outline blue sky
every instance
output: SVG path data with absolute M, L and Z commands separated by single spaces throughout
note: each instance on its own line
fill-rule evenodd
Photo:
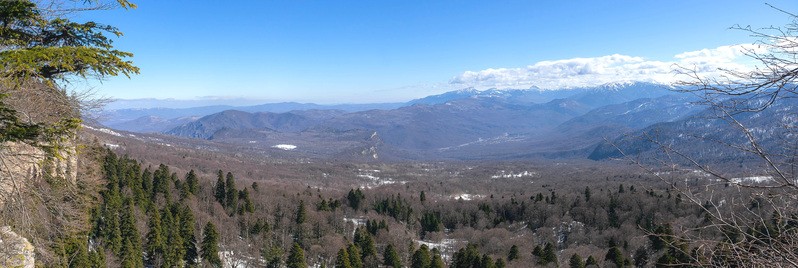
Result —
M 466 87 L 526 88 L 533 86 L 549 89 L 617 80 L 668 80 L 663 71 L 674 64 L 710 64 L 702 67 L 726 66 L 737 59 L 727 46 L 754 42 L 745 33 L 727 29 L 736 24 L 757 26 L 784 25 L 789 19 L 759 1 L 279 1 L 170 1 L 138 0 L 138 9 L 91 12 L 79 16 L 119 27 L 126 35 L 115 41 L 116 48 L 135 53 L 133 60 L 142 73 L 131 78 L 113 78 L 95 85 L 103 95 L 116 98 L 250 98 L 268 101 L 294 101 L 324 103 L 350 103 L 402 101 Z M 780 8 L 797 11 L 797 3 L 785 0 L 768 2 Z M 645 68 L 650 76 L 630 69 Z

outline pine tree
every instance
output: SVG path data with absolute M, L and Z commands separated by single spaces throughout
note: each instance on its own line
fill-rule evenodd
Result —
M 363 268 L 363 263 L 361 257 L 360 249 L 354 244 L 349 244 L 347 251 L 349 257 L 350 263 L 352 268 Z
M 185 252 L 184 259 L 187 266 L 192 266 L 196 264 L 196 260 L 199 254 L 198 254 L 196 245 L 195 226 L 195 219 L 193 214 L 191 210 L 188 206 L 183 206 L 181 210 L 180 217 L 180 234 L 182 238 Z
M 171 206 L 171 209 L 165 209 L 167 214 L 169 214 L 169 225 L 164 232 L 169 243 L 172 246 L 166 247 L 165 251 L 164 266 L 171 267 L 182 266 L 181 264 L 184 260 L 186 251 L 183 239 L 180 232 L 181 227 L 180 224 L 179 211 L 176 204 Z
M 296 215 L 295 222 L 298 226 L 302 224 L 306 221 L 307 217 L 307 212 L 305 207 L 304 200 L 300 200 L 297 210 Z
M 495 265 L 496 268 L 505 268 L 507 264 L 506 263 L 502 258 L 500 258 L 496 260 Z
M 149 230 L 146 236 L 145 252 L 147 257 L 146 264 L 150 266 L 160 266 L 162 262 L 165 244 L 164 243 L 164 238 L 162 234 L 162 228 L 159 210 L 154 208 L 151 211 L 148 222 L 148 228 Z
M 350 262 L 350 258 L 346 249 L 342 248 L 338 251 L 335 264 L 335 268 L 352 268 L 352 266 Z
M 446 267 L 444 262 L 441 256 L 441 252 L 436 248 L 432 248 L 434 249 L 431 252 L 431 262 L 429 267 L 432 268 L 444 268 Z
M 508 254 L 507 260 L 510 262 L 519 258 L 519 250 L 517 246 L 513 244 Z
M 547 242 L 544 247 L 542 251 L 542 255 L 539 258 L 538 263 L 542 265 L 545 265 L 553 262 L 554 264 L 558 263 L 556 252 L 554 248 L 553 244 Z
M 196 174 L 193 169 L 186 174 L 185 183 L 186 186 L 191 194 L 196 195 L 199 191 L 199 182 Z
M 201 243 L 201 256 L 203 260 L 213 267 L 222 267 L 222 262 L 220 258 L 218 253 L 219 247 L 218 242 L 219 238 L 219 234 L 214 224 L 208 222 L 203 229 L 203 239 Z
M 121 215 L 120 230 L 122 237 L 123 248 L 121 249 L 120 259 L 127 260 L 126 263 L 134 265 L 138 267 L 143 265 L 141 250 L 141 241 L 136 226 L 136 219 L 132 204 L 133 200 L 126 198 L 124 202 L 125 206 Z
M 585 264 L 582 259 L 578 254 L 574 253 L 569 260 L 569 266 L 572 268 L 584 268 L 585 266 Z
M 591 196 L 591 192 L 589 186 L 586 186 L 584 192 L 585 201 L 588 202 L 590 201 Z
M 610 248 L 605 256 L 605 261 L 608 261 L 613 263 L 618 267 L 622 267 L 624 264 L 624 256 L 623 254 L 618 247 L 614 247 Z
M 238 191 L 235 184 L 235 179 L 232 173 L 228 172 L 226 175 L 226 181 L 225 185 L 226 189 L 226 199 L 225 203 L 230 211 L 235 212 L 238 207 Z
M 430 266 L 431 262 L 430 254 L 429 249 L 426 245 L 421 245 L 421 247 L 414 253 L 412 257 L 411 268 L 427 268 Z
M 399 268 L 402 266 L 401 263 L 401 259 L 398 254 L 393 245 L 394 244 L 388 244 L 388 245 L 385 249 L 383 255 L 383 264 L 386 266 L 395 268 Z
M 307 266 L 305 261 L 304 252 L 302 248 L 300 247 L 298 243 L 295 243 L 290 251 L 288 259 L 286 264 L 288 268 L 306 268 Z
M 598 266 L 598 262 L 592 255 L 588 257 L 585 263 L 586 267 L 591 266 Z
M 216 201 L 222 205 L 223 206 L 225 206 L 226 196 L 226 188 L 222 170 L 218 170 L 217 175 L 217 180 L 215 186 L 215 194 L 214 194 Z

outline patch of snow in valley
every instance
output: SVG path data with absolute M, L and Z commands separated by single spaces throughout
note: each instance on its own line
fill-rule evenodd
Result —
M 467 201 L 473 200 L 476 199 L 482 199 L 486 197 L 483 195 L 473 194 L 469 194 L 463 193 L 461 194 L 456 194 L 450 195 L 450 198 L 459 200 L 460 199 Z
M 278 144 L 271 147 L 288 151 L 296 149 L 297 147 L 296 145 L 286 144 Z
M 499 172 L 499 174 L 491 176 L 492 179 L 507 178 L 513 178 L 532 177 L 536 177 L 538 174 L 536 172 L 524 171 L 519 173 L 507 172 L 503 170 Z
M 453 253 L 455 252 L 454 248 L 455 244 L 459 242 L 458 240 L 445 238 L 446 239 L 442 239 L 438 242 L 419 240 L 414 240 L 419 246 L 425 245 L 431 250 L 436 247 L 441 253 L 442 259 L 446 262 L 450 261 Z
M 105 143 L 104 145 L 109 148 L 111 149 L 115 149 L 120 147 L 121 146 L 117 144 Z
M 397 181 L 391 178 L 384 178 L 374 175 L 380 172 L 380 170 L 364 170 L 358 169 L 359 173 L 357 176 L 358 178 L 367 179 L 368 181 L 364 184 L 359 185 L 361 188 L 370 189 L 374 187 L 393 184 L 404 184 L 408 182 L 404 181 Z
M 773 177 L 771 176 L 753 176 L 749 177 L 745 177 L 733 178 L 730 181 L 734 183 L 741 183 L 745 182 L 752 183 L 761 183 L 773 181 Z

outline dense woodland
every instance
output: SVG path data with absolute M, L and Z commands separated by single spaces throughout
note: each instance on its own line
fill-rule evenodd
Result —
M 533 183 L 548 181 L 544 179 L 488 180 L 484 184 L 509 184 L 516 192 L 500 191 L 467 198 L 442 195 L 445 185 L 416 181 L 379 187 L 341 189 L 313 187 L 285 187 L 273 182 L 237 178 L 233 172 L 221 170 L 208 174 L 199 174 L 193 170 L 179 173 L 166 165 L 144 166 L 138 161 L 106 151 L 102 159 L 102 169 L 105 185 L 97 204 L 91 211 L 90 223 L 85 236 L 79 235 L 63 241 L 56 250 L 60 256 L 55 262 L 70 267 L 140 267 L 204 267 L 236 266 L 241 267 L 499 267 L 562 266 L 579 267 L 666 266 L 687 263 L 700 256 L 691 249 L 697 245 L 679 241 L 680 232 L 711 224 L 703 209 L 656 179 L 639 177 L 603 177 L 586 180 L 594 183 L 563 186 Z M 727 186 L 712 186 L 722 190 Z

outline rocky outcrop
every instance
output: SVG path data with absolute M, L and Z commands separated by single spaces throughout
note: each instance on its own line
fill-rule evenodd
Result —
M 77 158 L 75 150 L 75 146 L 69 145 L 63 146 L 56 156 L 51 154 L 40 148 L 23 143 L 17 142 L 8 142 L 0 144 L 0 206 L 4 203 L 3 197 L 14 191 L 18 191 L 23 190 L 27 181 L 43 178 L 45 175 L 64 180 L 70 183 L 75 183 L 77 176 Z
M 34 247 L 29 243 L 27 239 L 13 232 L 9 226 L 0 227 L 0 267 L 30 268 L 34 268 L 35 258 Z

